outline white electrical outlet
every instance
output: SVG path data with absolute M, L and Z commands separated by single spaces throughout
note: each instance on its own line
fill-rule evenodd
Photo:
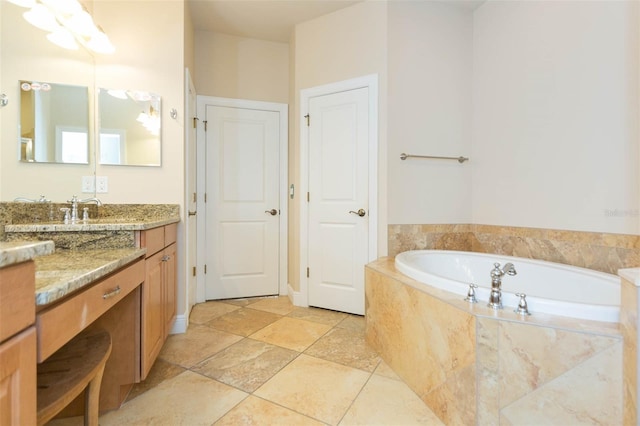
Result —
M 107 193 L 108 191 L 108 177 L 106 176 L 97 176 L 96 179 L 96 192 L 99 193 Z
M 81 192 L 84 193 L 94 193 L 95 191 L 95 181 L 94 176 L 82 176 L 82 185 Z

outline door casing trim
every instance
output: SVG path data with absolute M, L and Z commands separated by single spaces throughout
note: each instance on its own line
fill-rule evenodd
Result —
M 274 111 L 279 113 L 279 177 L 278 188 L 280 208 L 279 223 L 279 278 L 278 289 L 280 295 L 286 295 L 288 291 L 288 151 L 288 104 L 278 103 L 197 95 L 198 122 L 197 129 L 197 140 L 206 142 L 206 135 L 203 122 L 206 116 L 206 107 L 210 105 L 233 108 L 252 109 L 267 111 Z M 206 143 L 198 143 L 198 176 L 197 176 L 199 192 L 206 193 Z M 198 302 L 204 302 L 206 281 L 203 272 L 202 279 L 198 281 Z M 200 266 L 206 264 L 206 249 L 204 245 L 198 247 L 198 257 Z M 199 196 L 197 210 L 204 212 L 206 207 L 204 197 Z M 205 214 L 200 216 L 203 227 L 198 229 L 206 229 Z
M 372 261 L 377 258 L 378 236 L 378 131 L 378 74 L 372 74 L 355 78 L 300 90 L 300 188 L 299 193 L 301 197 L 300 208 L 300 233 L 299 238 L 300 244 L 299 263 L 300 261 L 299 291 L 289 296 L 295 306 L 309 307 L 308 299 L 309 291 L 309 281 L 307 277 L 308 257 L 308 217 L 309 211 L 308 204 L 303 197 L 309 190 L 309 128 L 303 124 L 305 120 L 304 116 L 309 114 L 309 103 L 311 98 L 368 87 L 369 99 L 368 103 L 369 113 L 369 171 L 368 183 L 369 199 L 369 217 L 368 232 L 369 236 L 368 261 Z

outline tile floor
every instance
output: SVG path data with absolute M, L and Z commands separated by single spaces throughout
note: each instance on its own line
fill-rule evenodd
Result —
M 287 297 L 276 297 L 208 302 L 194 306 L 187 333 L 169 336 L 147 380 L 135 386 L 122 408 L 100 416 L 100 425 L 363 425 L 443 425 L 440 421 L 416 395 L 393 372 L 364 341 L 364 321 L 362 317 L 314 308 L 300 308 L 292 306 Z M 76 418 L 58 423 L 70 424 Z

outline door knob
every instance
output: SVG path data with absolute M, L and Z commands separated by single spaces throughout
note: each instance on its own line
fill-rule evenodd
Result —
M 275 209 L 270 209 L 272 210 L 265 210 L 265 213 L 268 213 L 272 215 L 273 216 L 277 215 L 278 213 L 279 212 Z
M 366 215 L 366 211 L 364 209 L 360 209 L 356 212 L 357 211 L 350 211 L 348 212 L 352 214 L 356 214 L 360 217 L 364 217 Z

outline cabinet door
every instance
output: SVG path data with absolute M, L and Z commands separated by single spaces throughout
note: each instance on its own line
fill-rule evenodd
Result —
M 176 316 L 176 288 L 177 272 L 176 267 L 177 263 L 176 254 L 176 244 L 171 244 L 164 251 L 165 255 L 164 286 L 165 295 L 164 306 L 165 336 L 166 337 L 170 331 L 173 325 L 173 322 Z
M 141 369 L 142 379 L 146 378 L 149 371 L 162 347 L 164 340 L 163 292 L 163 271 L 165 264 L 163 260 L 164 252 L 162 251 L 146 259 L 146 278 L 142 290 L 142 364 Z
M 36 338 L 35 327 L 31 327 L 0 345 L 0 425 L 36 425 Z

